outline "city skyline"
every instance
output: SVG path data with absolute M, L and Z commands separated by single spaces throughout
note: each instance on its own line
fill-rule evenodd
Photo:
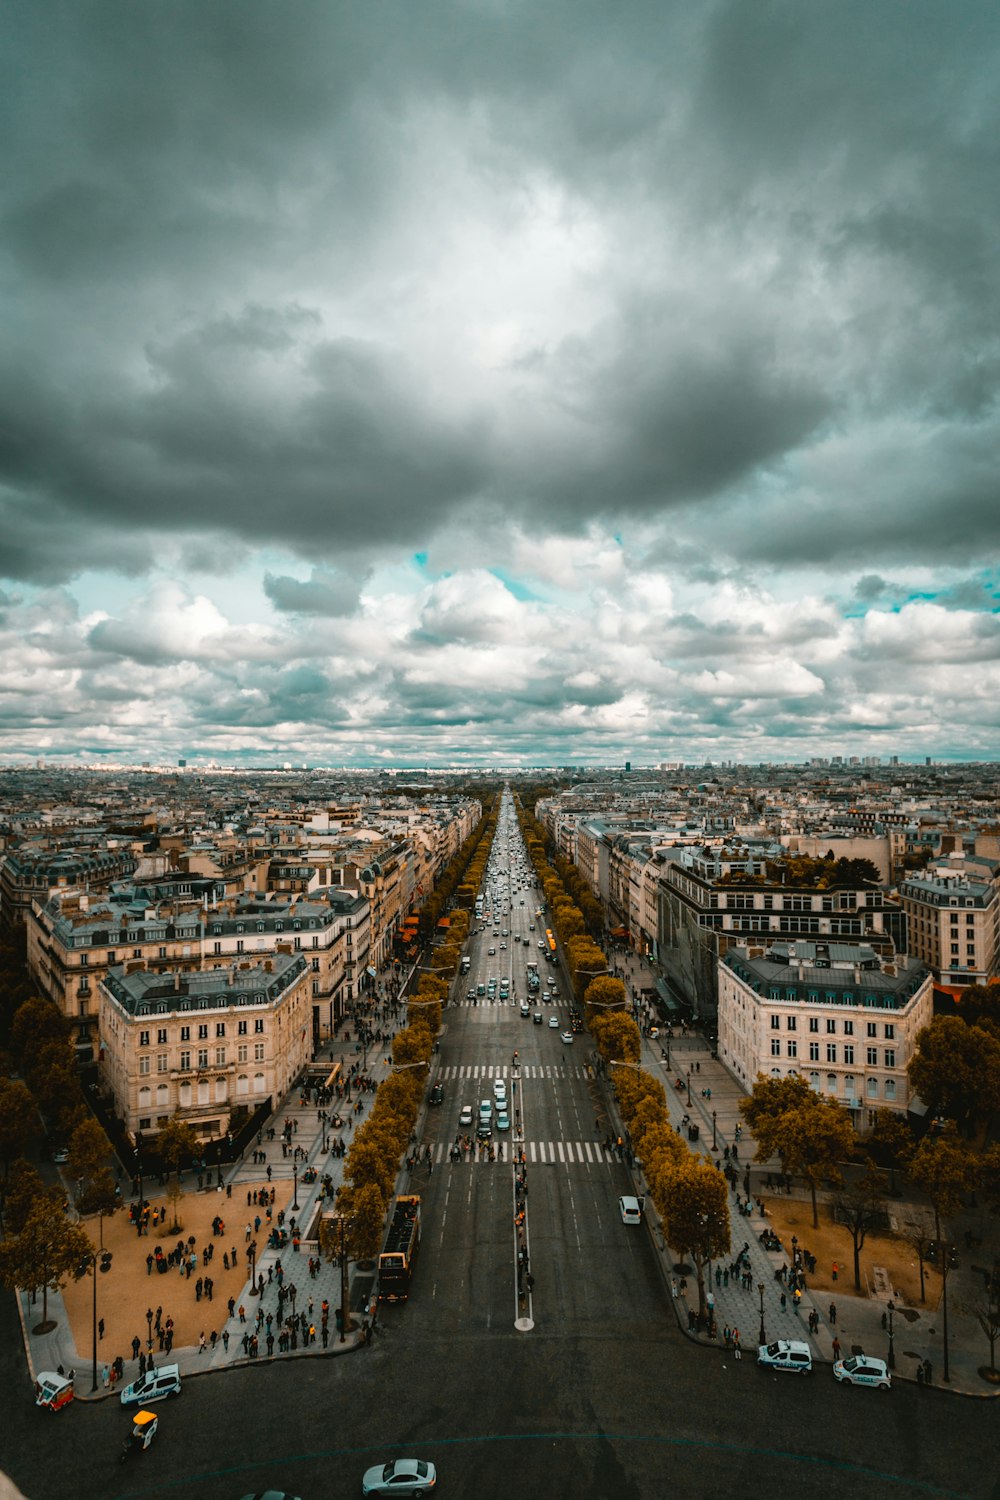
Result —
M 5 340 L 0 359 L 0 763 L 515 767 L 807 762 L 816 756 L 940 763 L 1000 759 L 1000 661 L 997 110 L 1000 21 L 993 7 L 914 5 L 569 4 L 467 3 L 142 8 L 13 0 L 0 21 L 6 173 L 0 195 Z

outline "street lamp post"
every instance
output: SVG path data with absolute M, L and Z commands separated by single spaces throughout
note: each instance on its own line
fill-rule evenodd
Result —
M 713 1109 L 712 1114 L 713 1135 L 712 1148 L 714 1152 L 717 1148 L 717 1112 Z
M 297 1212 L 299 1209 L 297 1194 L 298 1183 L 297 1160 L 293 1162 L 293 1180 L 294 1188 L 292 1209 Z
M 257 1251 L 257 1244 L 255 1239 L 250 1244 L 249 1249 L 251 1272 L 251 1295 L 257 1295 L 256 1263 Z
M 757 1286 L 759 1296 L 760 1306 L 759 1344 L 763 1346 L 767 1343 L 764 1322 L 764 1297 L 765 1285 L 762 1280 Z
M 691 1094 L 691 1078 L 692 1068 L 689 1066 L 687 1078 L 687 1104 L 690 1109 L 692 1103 Z
M 896 1365 L 894 1349 L 894 1330 L 893 1325 L 894 1303 L 891 1299 L 888 1303 L 888 1352 L 887 1363 L 890 1370 L 895 1369 Z
M 97 1255 L 95 1251 L 90 1258 L 90 1273 L 92 1277 L 92 1346 L 93 1350 L 92 1371 L 92 1395 L 97 1389 L 97 1352 L 98 1334 L 96 1289 L 97 1283 Z

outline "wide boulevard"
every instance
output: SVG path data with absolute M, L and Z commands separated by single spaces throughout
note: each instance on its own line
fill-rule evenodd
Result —
M 625 1165 L 601 1145 L 608 1128 L 600 1088 L 587 1076 L 585 1035 L 562 1041 L 569 1024 L 567 983 L 536 947 L 545 930 L 509 803 L 505 802 L 491 861 L 489 923 L 470 941 L 471 972 L 458 980 L 439 1059 L 445 1101 L 428 1113 L 422 1141 L 432 1146 L 432 1165 L 417 1168 L 411 1185 L 423 1198 L 423 1237 L 411 1300 L 384 1310 L 374 1345 L 347 1356 L 264 1363 L 186 1382 L 181 1399 L 160 1406 L 161 1431 L 152 1450 L 120 1467 L 116 1458 L 127 1420 L 115 1401 L 75 1405 L 55 1417 L 33 1409 L 10 1298 L 2 1309 L 4 1407 L 0 1462 L 31 1500 L 187 1495 L 216 1500 L 274 1488 L 310 1500 L 357 1496 L 364 1467 L 399 1454 L 430 1458 L 439 1468 L 438 1494 L 463 1497 L 570 1496 L 593 1500 L 764 1495 L 880 1497 L 918 1495 L 989 1497 L 999 1495 L 996 1407 L 899 1382 L 889 1391 L 839 1389 L 823 1365 L 808 1378 L 763 1374 L 753 1363 L 754 1328 L 746 1328 L 744 1361 L 693 1345 L 681 1331 L 646 1228 L 623 1225 L 617 1199 L 633 1187 Z M 459 1128 L 460 1108 L 491 1098 L 497 1076 L 505 1080 L 513 1129 L 492 1136 L 504 1159 L 448 1159 L 456 1135 L 475 1135 L 475 1125 Z M 521 1015 L 529 959 L 559 987 L 556 1002 L 542 1003 L 543 1024 Z M 528 1166 L 524 1238 L 519 1240 L 512 1154 L 522 1149 Z M 519 1297 L 518 1250 L 526 1246 L 533 1286 Z M 497 999 L 465 994 L 496 977 Z M 506 974 L 512 991 L 501 1005 L 498 983 Z

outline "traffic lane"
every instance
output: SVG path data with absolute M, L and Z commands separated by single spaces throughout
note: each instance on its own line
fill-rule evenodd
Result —
M 389 1331 L 356 1355 L 261 1364 L 188 1382 L 182 1399 L 161 1407 L 161 1431 L 152 1450 L 123 1468 L 115 1461 L 126 1419 L 114 1403 L 70 1407 L 56 1419 L 40 1413 L 35 1442 L 14 1453 L 9 1436 L 1 1437 L 4 1465 L 31 1500 L 139 1499 L 189 1493 L 215 1500 L 269 1487 L 336 1500 L 357 1495 L 363 1468 L 400 1453 L 430 1458 L 439 1468 L 441 1493 L 501 1499 L 510 1493 L 572 1495 L 583 1500 L 658 1500 L 675 1491 L 689 1500 L 709 1500 L 743 1486 L 817 1500 L 843 1489 L 854 1500 L 884 1500 L 888 1494 L 958 1496 L 987 1500 L 994 1492 L 992 1407 L 910 1387 L 883 1393 L 839 1390 L 826 1375 L 779 1378 L 688 1344 L 676 1331 L 657 1326 L 625 1338 L 610 1317 L 602 1335 L 449 1333 L 415 1340 Z
M 511 1328 L 517 1315 L 511 1166 L 506 1162 L 482 1163 L 473 1161 L 438 1167 L 431 1178 L 424 1208 L 420 1258 L 403 1321 L 387 1319 L 386 1326 L 391 1331 L 398 1327 L 406 1338 L 417 1339 L 450 1331 L 456 1337 Z
M 539 1330 L 575 1328 L 585 1335 L 605 1327 L 610 1317 L 626 1337 L 674 1318 L 648 1233 L 621 1223 L 617 1197 L 624 1187 L 613 1168 L 579 1165 L 565 1169 L 558 1166 L 537 1166 L 528 1172 L 527 1224 L 531 1271 L 534 1278 L 531 1313 Z

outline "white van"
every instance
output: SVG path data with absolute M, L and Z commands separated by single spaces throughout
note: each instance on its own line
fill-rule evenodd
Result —
M 643 1205 L 643 1200 L 633 1196 L 621 1196 L 619 1200 L 619 1206 L 622 1222 L 628 1225 L 637 1225 L 641 1222 Z

